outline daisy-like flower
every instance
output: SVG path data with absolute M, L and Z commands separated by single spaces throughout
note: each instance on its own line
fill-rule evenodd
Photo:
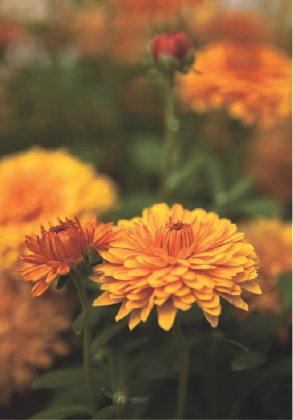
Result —
M 244 234 L 237 232 L 237 227 L 226 219 L 221 219 L 214 213 L 208 213 L 201 209 L 191 211 L 183 209 L 180 204 L 174 204 L 171 209 L 165 204 L 158 204 L 143 211 L 143 216 L 135 218 L 130 221 L 119 221 L 124 233 L 119 242 L 100 255 L 109 262 L 96 268 L 97 274 L 91 278 L 102 284 L 103 294 L 94 301 L 93 306 L 108 305 L 123 302 L 115 321 L 117 321 L 131 313 L 129 325 L 131 330 L 141 321 L 146 321 L 152 309 L 156 307 L 158 314 L 158 323 L 166 331 L 172 327 L 178 309 L 188 310 L 194 302 L 202 308 L 205 316 L 212 326 L 216 328 L 221 311 L 220 296 L 237 307 L 247 310 L 247 305 L 240 296 L 243 289 L 255 293 L 262 293 L 256 280 L 257 275 L 255 265 L 256 256 L 252 245 L 245 243 L 243 239 Z
M 96 172 L 92 165 L 82 163 L 64 150 L 50 151 L 39 148 L 33 148 L 27 152 L 5 157 L 0 160 L 0 182 L 1 186 L 0 195 L 0 258 L 1 268 L 16 271 L 17 267 L 17 256 L 24 251 L 23 239 L 26 234 L 38 230 L 39 226 L 57 218 L 66 216 L 70 218 L 77 216 L 82 222 L 95 216 L 100 215 L 115 205 L 117 195 L 115 183 L 107 177 Z
M 178 80 L 179 84 L 178 93 L 184 105 L 188 108 L 199 112 L 203 112 L 209 109 L 225 107 L 232 116 L 241 120 L 246 124 L 251 124 L 257 121 L 265 127 L 274 124 L 278 119 L 291 113 L 291 61 L 281 52 L 264 43 L 253 43 L 249 37 L 249 42 L 225 39 L 210 44 L 197 53 L 196 68 L 200 73 L 190 72 L 186 75 L 182 75 Z
M 265 217 L 248 222 L 240 228 L 246 233 L 247 239 L 254 247 L 259 258 L 259 282 L 263 293 L 261 296 L 245 295 L 245 299 L 248 301 L 250 309 L 258 312 L 263 315 L 278 314 L 282 313 L 282 303 L 279 290 L 278 281 L 278 276 L 283 273 L 292 272 L 292 222 L 284 222 L 276 218 L 265 219 Z M 236 315 L 239 315 L 239 319 L 244 317 L 237 311 Z
M 0 405 L 8 405 L 14 392 L 24 392 L 36 377 L 38 369 L 47 369 L 51 367 L 56 356 L 69 354 L 69 347 L 61 337 L 61 333 L 69 329 L 72 324 L 70 302 L 67 298 L 46 295 L 33 302 L 29 294 L 20 293 L 9 278 L 0 278 L 0 285 L 0 357 L 1 372 L 0 379 Z
M 34 254 L 21 256 L 22 260 L 34 266 L 22 269 L 22 279 L 25 281 L 33 281 L 35 284 L 31 292 L 32 296 L 39 296 L 50 286 L 51 282 L 59 276 L 68 274 L 72 268 L 76 268 L 81 264 L 85 262 L 85 258 L 88 250 L 93 246 L 97 252 L 100 248 L 104 250 L 111 238 L 112 230 L 112 223 L 100 225 L 95 232 L 96 219 L 94 219 L 83 227 L 77 218 L 74 220 L 65 219 L 67 221 L 58 220 L 58 225 L 50 227 L 48 231 L 41 225 L 41 237 L 35 235 L 27 236 L 25 241 L 26 247 Z

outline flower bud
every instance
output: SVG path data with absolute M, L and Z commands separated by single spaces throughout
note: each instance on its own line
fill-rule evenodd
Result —
M 152 58 L 154 61 L 155 66 L 160 68 L 161 70 L 171 72 L 177 70 L 182 71 L 183 67 L 190 66 L 194 63 L 195 56 L 190 38 L 184 33 L 180 31 L 174 30 L 164 34 L 155 36 L 152 40 L 150 44 L 150 50 Z M 186 57 L 188 58 L 186 61 Z

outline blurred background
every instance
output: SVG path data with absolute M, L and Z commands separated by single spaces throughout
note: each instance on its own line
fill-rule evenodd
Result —
M 229 418 L 289 418 L 291 389 L 289 383 L 291 360 L 291 293 L 292 129 L 291 96 L 292 4 L 290 0 L 139 0 L 0 0 L 0 292 L 0 368 L 0 418 L 27 418 L 42 408 L 47 400 L 42 391 L 30 391 L 31 382 L 45 369 L 63 365 L 64 354 L 72 361 L 80 356 L 78 347 L 69 336 L 70 325 L 76 309 L 76 303 L 53 291 L 31 303 L 28 286 L 20 281 L 18 255 L 24 253 L 24 235 L 39 232 L 40 225 L 61 218 L 77 216 L 83 219 L 97 215 L 99 221 L 109 222 L 140 215 L 143 209 L 159 201 L 158 188 L 162 165 L 164 126 L 164 84 L 162 78 L 149 69 L 147 42 L 155 35 L 174 29 L 184 31 L 191 39 L 197 54 L 200 76 L 179 75 L 176 80 L 175 111 L 179 121 L 174 166 L 168 185 L 167 204 L 180 203 L 190 210 L 200 207 L 228 218 L 241 226 L 260 257 L 260 280 L 264 294 L 249 303 L 253 314 L 246 319 L 238 310 L 223 317 L 223 329 L 229 338 L 237 337 L 259 351 L 267 362 L 266 379 L 253 392 L 247 388 Z M 153 405 L 143 414 L 137 411 L 132 414 L 146 418 L 168 418 L 169 413 L 157 407 L 153 397 Z M 234 46 L 229 61 L 211 52 L 222 43 Z M 218 412 L 197 411 L 198 418 L 228 418 L 223 403 Z M 248 375 L 238 380 L 250 384 L 260 372 L 250 369 Z M 195 414 L 190 406 L 190 419 Z

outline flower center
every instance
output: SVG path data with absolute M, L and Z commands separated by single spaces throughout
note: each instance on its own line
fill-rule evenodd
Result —
M 194 234 L 191 225 L 180 221 L 174 222 L 170 217 L 169 223 L 166 224 L 162 229 L 159 241 L 159 245 L 168 252 L 169 256 L 176 257 L 183 248 L 189 248 L 194 241 Z

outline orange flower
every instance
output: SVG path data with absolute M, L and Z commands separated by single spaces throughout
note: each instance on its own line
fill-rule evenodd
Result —
M 9 278 L 3 278 L 1 273 L 0 286 L 0 335 L 1 339 L 0 354 L 1 373 L 0 378 L 0 405 L 7 405 L 15 391 L 24 392 L 36 377 L 38 369 L 49 369 L 53 364 L 55 356 L 65 355 L 69 353 L 69 347 L 61 337 L 61 333 L 69 329 L 72 323 L 70 300 L 59 297 L 46 295 L 33 302 L 29 295 L 19 292 Z
M 41 225 L 41 237 L 33 235 L 31 236 L 26 236 L 25 246 L 34 254 L 20 257 L 23 261 L 34 265 L 31 267 L 22 269 L 22 279 L 25 281 L 32 281 L 36 283 L 31 292 L 32 296 L 38 296 L 44 292 L 55 278 L 59 276 L 68 274 L 71 268 L 77 267 L 84 262 L 87 251 L 91 245 L 98 251 L 100 249 L 104 250 L 111 238 L 111 223 L 104 225 L 100 225 L 95 232 L 95 228 L 96 220 L 94 219 L 82 227 L 79 220 L 75 217 L 75 221 L 66 219 L 66 223 L 58 219 L 59 225 L 53 226 L 47 231 Z
M 257 44 L 224 40 L 217 43 L 212 43 L 198 53 L 196 63 L 196 70 L 201 71 L 200 75 L 192 71 L 185 75 L 179 77 L 179 94 L 186 107 L 201 112 L 211 108 L 226 107 L 228 111 L 233 117 L 241 119 L 246 124 L 251 124 L 257 120 L 263 125 L 272 125 L 279 118 L 291 114 L 291 61 L 280 52 L 264 44 Z
M 255 254 L 252 246 L 243 242 L 244 234 L 237 232 L 237 227 L 226 219 L 221 219 L 214 213 L 207 213 L 200 208 L 193 211 L 184 210 L 180 204 L 174 204 L 171 209 L 165 204 L 158 204 L 144 211 L 142 218 L 138 217 L 128 221 L 120 221 L 120 225 L 123 229 L 124 235 L 117 244 L 101 254 L 109 263 L 96 268 L 97 275 L 91 277 L 102 284 L 101 289 L 106 291 L 93 302 L 94 307 L 123 302 L 115 321 L 121 319 L 131 312 L 129 326 L 131 330 L 141 321 L 146 321 L 153 307 L 157 308 L 159 325 L 166 331 L 172 327 L 178 309 L 188 310 L 195 301 L 203 310 L 206 318 L 213 327 L 217 326 L 221 311 L 220 296 L 236 306 L 248 310 L 247 304 L 240 297 L 242 290 L 246 289 L 253 293 L 262 293 L 255 279 L 257 275 L 255 268 Z
M 112 0 L 113 5 L 116 7 L 119 12 L 124 13 L 140 15 L 150 19 L 156 18 L 164 20 L 173 19 L 178 17 L 178 13 L 182 11 L 186 7 L 191 6 L 195 3 L 199 3 L 203 0 L 139 0 L 135 1 L 131 0 Z

